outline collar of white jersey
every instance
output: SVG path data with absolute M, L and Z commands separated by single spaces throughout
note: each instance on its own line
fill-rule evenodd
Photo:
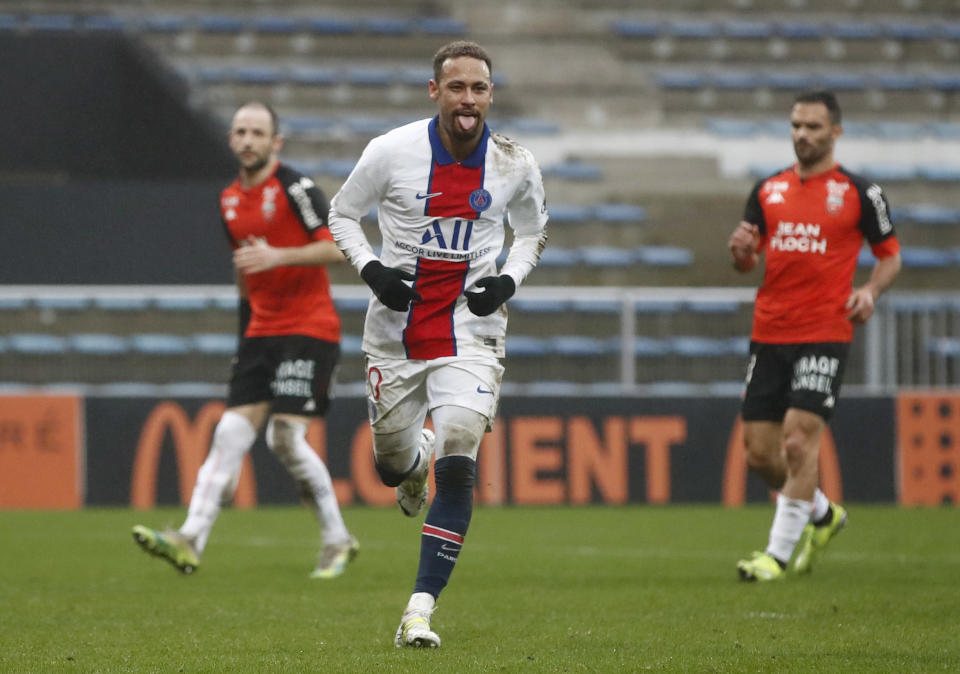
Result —
M 439 165 L 449 165 L 457 162 L 444 146 L 438 132 L 437 127 L 439 116 L 435 116 L 428 125 L 428 134 L 434 159 Z M 484 165 L 488 139 L 490 134 L 489 127 L 484 122 L 483 134 L 476 148 L 466 159 L 459 163 L 463 166 L 471 168 L 476 168 Z

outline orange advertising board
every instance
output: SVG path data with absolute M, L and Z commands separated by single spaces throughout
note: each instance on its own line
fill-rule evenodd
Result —
M 900 503 L 906 505 L 940 505 L 945 503 L 960 504 L 960 396 L 956 392 L 940 391 L 902 392 L 897 399 L 897 415 L 898 489 Z
M 74 509 L 83 505 L 84 458 L 81 397 L 73 395 L 0 395 L 0 508 Z

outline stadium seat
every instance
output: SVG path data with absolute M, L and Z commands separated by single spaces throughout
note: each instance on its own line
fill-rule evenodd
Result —
M 613 354 L 619 351 L 619 340 L 575 335 L 558 335 L 547 339 L 548 346 L 550 353 L 567 357 L 601 357 Z
M 811 88 L 814 82 L 814 74 L 807 72 L 771 71 L 764 75 L 764 84 L 772 89 L 792 92 L 796 91 L 800 91 Z M 780 120 L 775 123 L 782 124 Z
M 900 182 L 913 180 L 917 178 L 919 174 L 916 166 L 911 164 L 890 164 L 886 165 L 877 163 L 871 163 L 861 168 L 859 172 L 870 180 L 883 184 L 891 182 Z
M 29 300 L 25 297 L 18 297 L 13 296 L 9 297 L 0 297 L 0 311 L 13 311 L 22 310 L 28 308 L 30 304 Z
M 593 205 L 591 209 L 592 218 L 599 222 L 618 223 L 629 223 L 642 222 L 646 217 L 646 210 L 641 206 L 631 204 L 615 203 L 599 203 Z
M 663 22 L 654 20 L 618 20 L 611 23 L 611 28 L 614 34 L 620 37 L 630 39 L 649 39 L 659 37 L 665 33 L 666 28 Z
M 827 36 L 827 31 L 823 23 L 813 21 L 791 20 L 778 21 L 774 26 L 774 30 L 775 34 L 789 40 L 817 40 L 822 39 Z
M 87 308 L 91 302 L 90 298 L 81 296 L 52 296 L 48 297 L 36 297 L 33 301 L 34 305 L 39 309 L 43 309 L 59 311 L 80 311 Z
M 157 355 L 176 355 L 188 353 L 190 349 L 189 340 L 185 337 L 169 334 L 144 333 L 131 335 L 131 346 L 134 351 L 146 354 Z
M 412 20 L 398 17 L 386 16 L 381 17 L 373 16 L 361 20 L 361 30 L 377 35 L 400 36 L 410 35 L 414 29 L 414 25 Z
M 300 30 L 302 25 L 300 21 L 290 16 L 282 15 L 262 15 L 251 18 L 250 26 L 256 33 L 276 35 L 293 34 Z
M 960 182 L 960 165 L 956 166 L 930 165 L 922 165 L 918 167 L 918 175 L 924 180 L 934 182 L 943 182 L 947 183 Z
M 550 351 L 549 346 L 547 341 L 541 338 L 523 335 L 513 335 L 507 334 L 505 347 L 507 356 L 539 357 L 548 354 Z
M 236 334 L 214 333 L 200 333 L 192 335 L 189 339 L 191 351 L 192 350 L 202 354 L 232 356 L 236 352 L 238 339 Z
M 585 222 L 589 220 L 591 212 L 589 206 L 550 203 L 552 204 L 547 204 L 551 223 L 574 222 Z
M 645 265 L 666 267 L 679 266 L 688 266 L 692 264 L 694 259 L 692 251 L 684 248 L 672 246 L 643 246 L 637 249 L 637 258 L 640 263 Z
M 247 27 L 246 22 L 234 15 L 206 14 L 198 15 L 194 20 L 194 25 L 200 31 L 206 33 L 238 33 L 244 31 Z
M 818 84 L 824 88 L 836 91 L 856 91 L 865 89 L 868 85 L 868 77 L 864 74 L 860 72 L 850 71 L 837 71 L 820 73 L 816 77 Z
M 903 265 L 906 268 L 945 268 L 953 265 L 956 261 L 952 251 L 929 247 L 915 246 L 902 246 L 900 251 Z
M 358 21 L 354 19 L 341 18 L 335 17 L 314 17 L 308 19 L 306 25 L 310 32 L 321 35 L 347 35 L 356 33 L 359 29 Z
M 16 333 L 8 336 L 7 345 L 10 351 L 23 354 L 40 355 L 64 353 L 68 346 L 68 341 L 66 337 L 54 335 L 35 333 Z
M 735 71 L 719 71 L 712 74 L 709 78 L 709 83 L 713 86 L 719 89 L 731 89 L 735 90 L 748 89 L 754 89 L 763 85 L 764 81 L 764 76 L 760 73 L 754 71 L 742 70 Z
M 582 299 L 575 299 L 570 303 L 570 307 L 575 314 L 601 314 L 618 315 L 622 313 L 623 309 L 623 302 L 612 300 Z
M 388 67 L 374 66 L 351 66 L 344 69 L 343 74 L 343 82 L 357 86 L 384 86 L 393 83 L 395 80 L 394 70 Z
M 941 337 L 928 340 L 927 345 L 927 350 L 932 353 L 940 356 L 949 357 L 960 357 L 960 338 L 954 337 Z
M 699 20 L 678 19 L 667 22 L 667 34 L 675 38 L 683 38 L 706 39 L 720 36 L 720 32 L 716 23 L 711 21 Z
M 355 357 L 363 354 L 362 347 L 362 337 L 357 335 L 342 335 L 340 345 L 342 354 L 346 356 L 351 356 Z
M 929 203 L 920 203 L 892 209 L 891 214 L 895 223 L 901 220 L 929 225 L 949 225 L 960 224 L 960 208 L 956 208 Z
M 298 65 L 291 68 L 289 72 L 290 81 L 295 84 L 307 86 L 326 86 L 337 84 L 341 79 L 337 69 L 331 67 L 319 66 L 306 66 Z
M 462 36 L 467 34 L 467 25 L 464 21 L 450 17 L 438 17 L 431 16 L 419 18 L 416 26 L 419 31 L 427 35 Z
M 884 36 L 893 39 L 907 41 L 924 41 L 934 39 L 938 31 L 935 23 L 927 22 L 904 21 L 891 19 L 880 23 L 880 30 Z
M 696 314 L 715 315 L 736 313 L 740 307 L 740 303 L 735 301 L 719 300 L 690 300 L 683 303 L 683 308 Z
M 203 295 L 169 295 L 167 296 L 158 296 L 153 301 L 153 305 L 158 309 L 165 311 L 202 311 L 209 308 L 210 302 L 208 297 Z
M 682 310 L 683 303 L 678 300 L 644 300 L 635 302 L 634 307 L 635 313 L 640 314 L 650 314 L 654 315 L 661 314 L 675 314 Z
M 341 312 L 364 312 L 368 309 L 369 299 L 367 298 L 338 298 L 334 297 L 334 302 L 336 309 Z
M 547 246 L 542 252 L 538 266 L 547 267 L 573 267 L 581 263 L 582 259 L 582 255 L 580 249 L 570 249 Z
M 668 352 L 675 355 L 694 357 L 709 357 L 726 355 L 729 351 L 729 345 L 726 339 L 697 336 L 686 336 L 682 335 L 667 338 Z
M 638 337 L 633 338 L 633 347 L 634 355 L 638 357 L 659 357 L 664 356 L 670 353 L 670 348 L 666 341 L 662 339 L 649 337 Z
M 591 163 L 579 161 L 566 161 L 556 163 L 546 166 L 542 169 L 543 178 L 556 178 L 575 181 L 597 181 L 603 179 L 603 172 L 599 165 Z
M 725 37 L 736 39 L 769 39 L 774 33 L 774 26 L 771 22 L 760 20 L 729 19 L 722 22 L 720 26 L 721 32 Z
M 122 32 L 128 28 L 128 23 L 123 17 L 109 14 L 98 14 L 87 16 L 82 18 L 81 23 L 81 29 L 89 32 L 108 33 L 117 33 Z
M 148 14 L 142 18 L 140 25 L 140 29 L 147 33 L 158 33 L 173 34 L 182 33 L 187 30 L 188 24 L 186 17 L 176 14 Z
M 119 296 L 115 297 L 107 296 L 96 296 L 93 301 L 93 305 L 97 308 L 106 311 L 139 311 L 146 310 L 150 303 L 147 297 L 127 297 Z
M 589 267 L 612 267 L 629 266 L 635 264 L 637 260 L 636 250 L 610 246 L 583 246 L 580 249 L 582 263 Z
M 672 70 L 670 71 L 663 71 L 656 74 L 656 82 L 659 87 L 665 89 L 692 90 L 701 89 L 708 83 L 707 76 L 703 73 L 698 71 L 684 70 Z
M 255 66 L 239 66 L 231 69 L 228 75 L 229 79 L 240 84 L 267 85 L 273 85 L 290 80 L 290 71 L 285 67 L 281 66 L 261 65 Z
M 514 298 L 508 301 L 508 308 L 525 314 L 534 313 L 566 313 L 572 309 L 572 302 L 565 300 L 549 300 L 529 298 Z
M 705 123 L 706 129 L 709 133 L 724 137 L 753 137 L 764 132 L 764 127 L 759 121 L 725 118 L 708 118 Z
M 78 22 L 77 17 L 69 14 L 36 14 L 26 16 L 25 27 L 28 30 L 42 32 L 68 32 L 75 31 L 78 27 Z
M 17 16 L 13 14 L 0 14 L 0 32 L 10 32 L 19 30 L 20 26 L 20 22 Z
M 93 333 L 79 333 L 68 336 L 68 349 L 81 354 L 98 355 L 117 355 L 127 353 L 130 348 L 130 341 L 125 337 L 113 334 Z

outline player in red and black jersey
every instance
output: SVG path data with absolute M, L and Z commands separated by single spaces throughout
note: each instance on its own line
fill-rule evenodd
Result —
M 267 444 L 299 484 L 320 523 L 323 543 L 313 578 L 329 578 L 340 575 L 359 547 L 344 525 L 327 468 L 305 438 L 310 419 L 326 413 L 335 368 L 339 358 L 340 322 L 332 301 L 326 265 L 344 260 L 327 227 L 328 205 L 324 195 L 309 178 L 280 163 L 277 155 L 283 143 L 272 108 L 256 101 L 239 107 L 232 120 L 228 142 L 240 165 L 238 178 L 220 194 L 221 217 L 232 247 L 237 282 L 240 293 L 240 341 L 229 385 L 227 408 L 217 426 L 208 457 L 199 472 L 185 523 L 176 531 L 159 532 L 139 525 L 134 528 L 134 539 L 147 550 L 169 560 L 183 572 L 192 572 L 197 566 L 222 503 L 229 500 L 236 485 L 243 458 L 265 424 Z
M 756 297 L 746 389 L 742 412 L 748 466 L 780 492 L 767 550 L 737 564 L 741 580 L 771 580 L 784 576 L 792 557 L 794 571 L 808 572 L 816 556 L 846 523 L 847 513 L 841 505 L 830 502 L 818 487 L 818 455 L 821 435 L 838 399 L 844 367 L 855 324 L 864 323 L 873 315 L 875 299 L 894 281 L 901 267 L 899 248 L 882 188 L 838 166 L 833 157 L 834 144 L 842 132 L 840 108 L 833 93 L 822 91 L 798 95 L 791 111 L 792 138 L 797 164 L 758 182 L 748 198 L 744 216 L 728 242 L 736 270 L 750 272 L 766 254 L 764 277 Z M 877 259 L 869 280 L 857 289 L 852 286 L 858 255 L 865 240 Z

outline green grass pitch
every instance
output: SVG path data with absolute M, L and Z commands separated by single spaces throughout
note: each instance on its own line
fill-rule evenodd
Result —
M 849 523 L 811 575 L 769 584 L 744 584 L 736 579 L 735 562 L 765 544 L 773 506 L 726 509 L 715 506 L 532 508 L 477 508 L 459 564 L 432 620 L 444 643 L 438 651 L 397 650 L 391 641 L 416 573 L 420 520 L 409 520 L 393 509 L 345 508 L 345 520 L 362 545 L 358 558 L 338 580 L 308 580 L 318 539 L 308 510 L 288 506 L 222 513 L 200 570 L 187 578 L 133 544 L 129 529 L 137 522 L 159 527 L 182 522 L 183 510 L 90 509 L 68 513 L 0 511 L 0 672 L 644 672 L 960 672 L 960 509 L 906 509 L 852 504 Z

